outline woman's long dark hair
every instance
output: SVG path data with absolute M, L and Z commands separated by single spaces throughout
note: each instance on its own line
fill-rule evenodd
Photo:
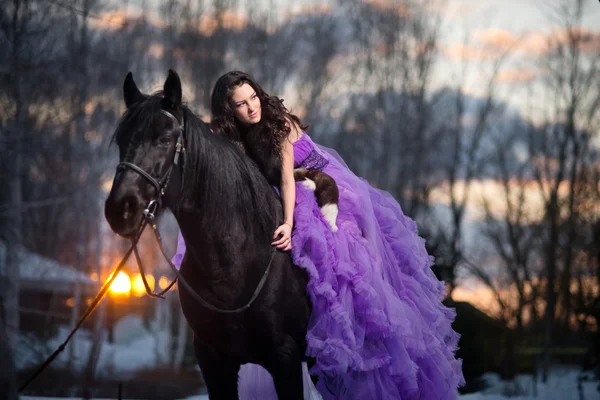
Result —
M 263 144 L 268 145 L 279 153 L 284 139 L 288 136 L 291 130 L 289 119 L 305 130 L 308 126 L 303 126 L 299 118 L 288 110 L 283 104 L 283 99 L 267 94 L 251 75 L 240 71 L 232 71 L 225 74 L 218 79 L 213 90 L 211 100 L 212 124 L 217 131 L 234 141 L 245 141 L 245 136 L 251 131 Z M 235 89 L 245 83 L 249 84 L 254 89 L 261 103 L 261 121 L 253 126 L 248 127 L 238 122 L 234 115 L 234 111 L 229 102 Z

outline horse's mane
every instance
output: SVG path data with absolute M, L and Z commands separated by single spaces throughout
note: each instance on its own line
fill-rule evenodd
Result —
M 209 125 L 186 106 L 182 105 L 179 111 L 183 114 L 185 127 L 184 133 L 185 145 L 182 194 L 178 204 L 174 209 L 175 212 L 202 212 L 202 226 L 198 229 L 207 229 L 212 234 L 230 234 L 229 222 L 233 218 L 241 219 L 243 226 L 249 230 L 258 223 L 262 232 L 272 234 L 278 223 L 275 207 L 279 202 L 274 192 L 254 162 L 225 137 L 210 131 Z M 149 138 L 143 136 L 152 134 L 151 126 L 159 115 L 164 103 L 162 93 L 158 92 L 126 111 L 112 139 L 122 148 L 121 144 L 140 142 Z

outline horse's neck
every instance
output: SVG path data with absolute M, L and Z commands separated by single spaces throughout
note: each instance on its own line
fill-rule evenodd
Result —
M 260 244 L 256 237 L 239 238 L 239 228 L 231 227 L 236 232 L 228 238 L 221 236 L 211 236 L 211 232 L 206 232 L 197 228 L 191 215 L 180 215 L 178 220 L 186 246 L 186 254 L 180 270 L 186 281 L 204 298 L 211 303 L 223 308 L 231 308 L 240 307 L 248 301 L 266 268 L 272 250 L 269 238 L 265 238 Z
M 252 164 L 225 151 L 223 158 L 201 157 L 205 164 L 196 166 L 199 170 L 197 175 L 202 177 L 195 185 L 206 185 L 201 190 L 193 191 L 183 207 L 178 207 L 173 211 L 188 247 L 194 247 L 190 253 L 198 262 L 224 264 L 222 260 L 231 260 L 231 254 L 240 256 L 246 264 L 257 260 L 248 260 L 247 256 L 241 257 L 251 249 L 252 253 L 262 254 L 263 250 L 255 251 L 264 247 L 267 254 L 270 248 L 271 236 L 282 217 L 281 203 L 272 189 Z M 247 174 L 229 174 L 225 176 L 214 175 L 226 168 L 237 168 L 247 171 Z M 210 140 L 201 145 L 205 151 L 212 146 L 223 145 Z M 218 265 L 214 268 L 229 268 L 228 265 Z M 235 162 L 246 163 L 235 167 Z M 239 265 L 239 259 L 232 260 Z M 216 276 L 224 271 L 218 270 Z M 249 190 L 238 190 L 245 187 Z
M 224 226 L 216 227 L 208 225 L 202 221 L 202 213 L 194 212 L 174 212 L 175 216 L 186 244 L 186 250 L 195 262 L 203 264 L 203 268 L 214 268 L 215 270 L 204 269 L 205 274 L 215 274 L 221 277 L 230 266 L 228 262 L 223 265 L 222 261 L 237 255 L 243 255 L 250 248 L 264 248 L 266 253 L 270 246 L 270 237 L 261 233 L 254 227 L 244 226 L 233 218 L 229 221 L 224 221 Z
M 207 223 L 203 217 L 203 213 L 198 211 L 183 212 L 179 211 L 174 214 L 186 243 L 190 243 L 191 245 L 202 246 L 212 245 L 230 250 L 235 250 L 239 245 L 239 240 L 232 240 L 231 236 L 234 231 L 239 232 L 243 231 L 235 225 L 237 224 L 234 217 L 230 221 L 226 220 L 222 221 L 222 226 L 213 226 L 213 224 Z

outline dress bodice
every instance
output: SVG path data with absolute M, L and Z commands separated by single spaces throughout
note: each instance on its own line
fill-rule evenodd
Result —
M 307 134 L 303 133 L 301 137 L 293 144 L 294 152 L 294 168 L 300 168 L 315 169 L 322 170 L 329 162 L 327 156 L 317 148 Z

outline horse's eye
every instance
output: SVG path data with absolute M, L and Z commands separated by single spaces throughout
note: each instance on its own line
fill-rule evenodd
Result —
M 172 140 L 170 136 L 164 136 L 159 139 L 159 143 L 163 145 L 168 145 L 170 144 Z

